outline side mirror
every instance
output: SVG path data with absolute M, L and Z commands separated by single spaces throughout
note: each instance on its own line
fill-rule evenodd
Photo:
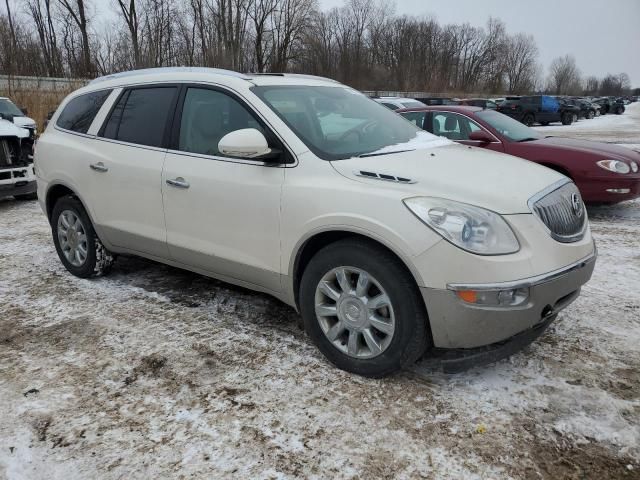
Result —
M 470 133 L 469 136 L 469 140 L 473 141 L 477 141 L 483 144 L 491 143 L 494 139 L 487 133 L 484 131 L 479 130 L 481 131 L 475 131 Z
M 233 131 L 222 137 L 218 144 L 218 149 L 221 154 L 231 157 L 270 160 L 274 159 L 274 157 L 279 156 L 280 152 L 270 148 L 266 138 L 259 130 L 252 128 L 247 128 Z

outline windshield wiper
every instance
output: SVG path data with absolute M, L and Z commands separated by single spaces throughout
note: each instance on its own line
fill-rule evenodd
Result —
M 370 157 L 386 155 L 401 153 L 406 152 L 413 151 L 416 149 L 405 149 L 407 150 L 389 151 L 390 152 L 368 153 L 362 154 L 357 157 L 361 158 Z
M 538 140 L 539 138 L 532 137 L 528 137 L 517 141 L 518 143 L 532 141 Z

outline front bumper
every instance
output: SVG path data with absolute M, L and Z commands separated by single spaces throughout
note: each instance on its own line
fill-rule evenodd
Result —
M 449 285 L 447 289 L 421 288 L 429 318 L 434 346 L 438 348 L 455 349 L 468 349 L 482 347 L 504 341 L 520 333 L 531 329 L 554 316 L 577 298 L 581 288 L 591 277 L 595 265 L 596 253 L 594 248 L 593 253 L 578 262 L 546 274 L 516 281 L 492 284 L 456 285 Z M 511 307 L 480 306 L 464 302 L 456 295 L 455 290 L 510 289 L 513 288 L 529 288 L 529 299 L 522 305 Z
M 0 184 L 0 198 L 13 196 L 20 195 L 25 195 L 33 193 L 37 191 L 37 186 L 35 180 L 31 181 L 20 181 L 13 184 Z
M 596 203 L 600 202 L 609 203 L 617 203 L 622 201 L 631 200 L 640 197 L 640 175 L 634 174 L 632 175 L 620 175 L 619 178 L 601 177 L 591 178 L 577 181 L 577 185 L 585 202 L 590 203 Z
M 36 178 L 34 173 L 33 164 L 28 164 L 30 165 L 11 168 L 4 168 L 0 169 L 0 198 L 18 195 L 30 194 L 36 192 L 37 190 Z

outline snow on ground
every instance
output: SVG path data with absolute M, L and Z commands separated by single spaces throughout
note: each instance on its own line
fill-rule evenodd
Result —
M 45 218 L 35 202 L 0 201 L 0 479 L 162 478 L 304 478 L 640 479 L 640 201 L 588 209 L 600 254 L 593 278 L 581 295 L 537 342 L 507 360 L 456 375 L 444 375 L 422 361 L 410 370 L 384 380 L 367 380 L 332 368 L 296 326 L 297 313 L 273 298 L 134 257 L 119 259 L 110 277 L 90 281 L 77 279 L 66 272 L 57 259 Z
M 546 135 L 557 136 L 568 136 L 576 138 L 607 142 L 626 144 L 640 144 L 640 102 L 635 102 L 626 106 L 626 111 L 621 115 L 610 114 L 602 115 L 590 120 L 583 119 L 569 126 L 564 126 L 560 123 L 554 123 L 547 126 L 538 126 L 533 128 Z

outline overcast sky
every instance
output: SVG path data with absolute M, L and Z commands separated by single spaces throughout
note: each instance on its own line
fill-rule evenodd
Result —
M 540 54 L 540 60 L 544 66 L 543 77 L 547 77 L 547 69 L 552 59 L 568 53 L 574 55 L 583 75 L 594 75 L 601 77 L 609 73 L 615 74 L 626 72 L 630 76 L 633 87 L 640 87 L 640 0 L 453 0 L 396 0 L 396 14 L 433 15 L 442 23 L 470 23 L 475 26 L 484 26 L 489 16 L 497 17 L 504 21 L 509 33 L 525 32 L 534 35 Z M 323 9 L 344 5 L 342 0 L 319 0 Z

